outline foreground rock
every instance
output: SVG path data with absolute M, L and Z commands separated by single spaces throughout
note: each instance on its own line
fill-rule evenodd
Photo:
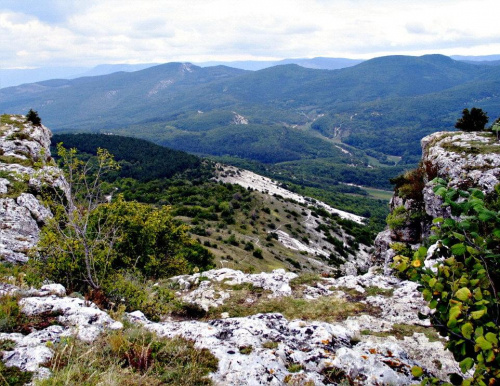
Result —
M 0 197 L 0 260 L 11 262 L 26 262 L 28 258 L 28 251 L 38 242 L 39 229 L 53 214 L 39 201 L 43 192 L 51 192 L 52 194 L 69 195 L 69 187 L 60 169 L 52 165 L 53 161 L 50 156 L 50 142 L 51 132 L 45 126 L 36 126 L 24 122 L 24 116 L 9 116 L 3 115 L 3 120 L 11 123 L 0 124 Z
M 445 380 L 448 372 L 457 372 L 457 366 L 450 354 L 444 350 L 443 341 L 430 337 L 418 320 L 417 312 L 428 312 L 414 283 L 376 274 L 373 270 L 362 276 L 346 276 L 338 279 L 320 278 L 302 285 L 296 274 L 278 270 L 271 273 L 249 274 L 226 269 L 173 278 L 172 282 L 185 288 L 177 295 L 208 308 L 217 307 L 230 300 L 235 293 L 229 288 L 247 283 L 251 284 L 250 288 L 266 288 L 265 295 L 273 298 L 287 296 L 314 300 L 326 295 L 347 302 L 361 301 L 369 311 L 355 314 L 337 322 L 313 321 L 288 319 L 278 313 L 258 314 L 240 318 L 230 317 L 205 321 L 187 320 L 156 323 L 150 321 L 139 311 L 128 314 L 129 321 L 165 337 L 181 336 L 193 340 L 198 348 L 208 348 L 219 360 L 219 368 L 211 377 L 217 385 L 262 385 L 303 384 L 310 382 L 316 385 L 336 384 L 343 379 L 366 385 L 394 384 L 407 385 L 417 382 L 410 372 L 413 365 L 421 366 L 428 373 Z M 1 353 L 7 366 L 17 366 L 23 370 L 34 371 L 43 378 L 51 374 L 42 366 L 54 355 L 48 342 L 56 343 L 65 336 L 73 336 L 86 341 L 92 341 L 106 329 L 119 329 L 123 326 L 93 304 L 77 298 L 66 297 L 63 287 L 55 284 L 45 286 L 38 290 L 22 291 L 15 286 L 3 284 L 0 289 L 1 294 L 13 294 L 17 292 L 24 295 L 20 302 L 23 312 L 31 316 L 52 314 L 57 324 L 27 334 L 0 334 L 0 341 L 9 340 L 14 342 L 14 348 Z M 203 297 L 200 288 L 213 295 L 214 300 L 209 302 L 207 296 Z M 407 329 L 403 336 L 396 337 L 398 329 Z
M 0 352 L 3 361 L 8 367 L 15 366 L 22 370 L 35 372 L 37 377 L 49 377 L 50 371 L 43 366 L 52 358 L 53 354 L 50 343 L 58 343 L 62 337 L 74 336 L 84 341 L 91 342 L 97 338 L 103 331 L 123 328 L 122 323 L 114 320 L 105 312 L 99 309 L 95 304 L 78 298 L 66 297 L 64 287 L 58 284 L 44 286 L 39 290 L 32 290 L 26 291 L 14 286 L 2 284 L 0 288 L 0 296 L 7 294 L 13 295 L 17 293 L 24 297 L 19 301 L 23 313 L 31 317 L 39 317 L 46 320 L 51 319 L 55 324 L 38 330 L 34 327 L 32 332 L 27 335 L 16 333 L 0 333 L 0 342 L 8 340 L 14 342 L 14 347 L 10 350 Z
M 219 370 L 211 376 L 216 384 L 266 385 L 303 384 L 310 382 L 316 385 L 336 384 L 345 378 L 363 385 L 397 384 L 402 385 L 418 382 L 411 374 L 411 367 L 415 365 L 421 366 L 430 374 L 445 380 L 448 372 L 456 372 L 458 368 L 450 353 L 445 351 L 443 341 L 431 337 L 420 331 L 432 330 L 418 319 L 417 312 L 429 312 L 414 283 L 376 274 L 372 272 L 359 276 L 347 276 L 337 279 L 323 278 L 312 284 L 297 286 L 294 282 L 297 276 L 280 270 L 267 274 L 253 275 L 227 269 L 221 269 L 194 275 L 174 278 L 173 282 L 184 288 L 179 293 L 185 301 L 190 301 L 206 309 L 217 307 L 229 301 L 234 292 L 229 287 L 250 282 L 254 287 L 267 288 L 267 297 L 300 296 L 307 299 L 314 299 L 323 296 L 333 296 L 350 301 L 353 293 L 374 312 L 350 316 L 345 320 L 334 323 L 318 321 L 288 320 L 279 313 L 259 314 L 246 317 L 220 319 L 208 321 L 173 321 L 154 323 L 146 319 L 140 311 L 128 314 L 129 319 L 162 336 L 171 337 L 178 335 L 195 341 L 197 347 L 209 349 L 219 360 Z M 394 337 L 396 329 L 407 329 L 406 336 Z M 385 294 L 369 295 L 378 292 Z

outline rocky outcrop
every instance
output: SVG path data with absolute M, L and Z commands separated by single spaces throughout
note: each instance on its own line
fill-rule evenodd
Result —
M 429 236 L 433 218 L 442 217 L 446 218 L 451 216 L 450 208 L 442 206 L 443 202 L 441 198 L 434 193 L 432 180 L 437 177 L 445 179 L 449 188 L 466 190 L 470 188 L 478 188 L 486 194 L 493 192 L 496 185 L 500 183 L 500 144 L 494 134 L 486 132 L 436 132 L 422 139 L 422 162 L 416 171 L 408 173 L 400 183 L 401 187 L 396 186 L 396 192 L 391 200 L 390 207 L 392 216 L 399 216 L 400 224 L 395 224 L 379 234 L 375 242 L 375 262 L 382 263 L 392 261 L 395 252 L 390 249 L 391 244 L 400 242 L 417 249 L 423 239 Z
M 354 315 L 336 323 L 330 323 L 319 321 L 289 320 L 279 313 L 258 314 L 246 317 L 239 317 L 202 321 L 167 321 L 159 323 L 150 322 L 140 311 L 128 314 L 129 320 L 164 337 L 180 336 L 194 341 L 197 348 L 208 348 L 219 360 L 219 370 L 211 376 L 215 384 L 222 385 L 236 384 L 251 385 L 313 384 L 318 385 L 335 384 L 346 378 L 357 384 L 370 385 L 388 384 L 409 385 L 418 381 L 411 374 L 411 366 L 418 365 L 426 369 L 427 373 L 446 379 L 448 372 L 456 371 L 456 365 L 450 353 L 444 351 L 444 341 L 429 339 L 423 332 L 411 332 L 399 339 L 394 336 L 393 330 L 403 325 L 411 331 L 411 326 L 424 329 L 416 313 L 428 311 L 414 283 L 370 272 L 360 276 L 347 276 L 336 279 L 323 277 L 313 284 L 302 284 L 298 293 L 289 286 L 296 275 L 279 271 L 268 274 L 253 275 L 227 269 L 203 272 L 204 281 L 199 282 L 200 274 L 172 278 L 173 283 L 183 287 L 179 294 L 186 300 L 192 301 L 206 308 L 217 307 L 229 300 L 234 293 L 230 288 L 232 284 L 251 283 L 254 287 L 267 288 L 269 297 L 290 296 L 302 296 L 307 299 L 329 296 L 346 298 L 350 292 L 366 295 L 363 301 L 373 310 L 379 310 L 376 314 L 364 313 Z M 203 288 L 203 292 L 211 294 L 212 301 L 200 297 L 199 288 Z M 375 289 L 381 292 L 388 291 L 390 295 L 367 295 Z M 281 285 L 276 281 L 279 277 L 282 281 Z M 221 283 L 227 284 L 225 288 L 220 287 Z
M 88 342 L 92 342 L 105 330 L 114 330 L 123 328 L 122 323 L 114 320 L 104 311 L 100 310 L 95 304 L 79 298 L 66 297 L 66 291 L 62 285 L 58 284 L 45 285 L 39 290 L 25 290 L 12 285 L 0 284 L 0 296 L 18 294 L 22 297 L 19 302 L 23 313 L 31 317 L 41 316 L 53 318 L 55 324 L 41 329 L 33 328 L 29 334 L 25 335 L 18 333 L 0 333 L 0 342 L 5 341 L 14 342 L 11 350 L 0 351 L 3 361 L 8 367 L 15 366 L 22 370 L 35 372 L 38 377 L 44 378 L 50 376 L 50 371 L 43 366 L 53 357 L 53 344 L 58 342 L 64 337 L 74 336 Z
M 270 291 L 274 297 L 291 295 L 292 291 L 288 281 L 297 277 L 296 273 L 287 272 L 283 269 L 274 270 L 272 273 L 246 274 L 238 270 L 223 268 L 224 269 L 213 270 L 192 275 L 184 275 L 175 277 L 170 280 L 184 292 L 180 293 L 184 301 L 195 304 L 206 310 L 212 307 L 216 307 L 223 304 L 224 300 L 229 298 L 229 293 L 221 289 L 213 284 L 223 283 L 227 286 L 232 286 L 245 283 Z
M 357 384 L 370 385 L 388 384 L 411 385 L 418 380 L 411 375 L 411 368 L 416 365 L 425 369 L 426 373 L 446 380 L 447 373 L 456 371 L 456 365 L 450 353 L 444 351 L 444 342 L 425 333 L 427 328 L 418 318 L 417 312 L 429 312 L 414 283 L 378 274 L 373 270 L 364 275 L 336 278 L 317 278 L 304 284 L 296 274 L 279 270 L 265 274 L 246 274 L 236 270 L 220 269 L 193 275 L 173 278 L 170 282 L 179 288 L 178 296 L 211 309 L 219 307 L 234 296 L 236 287 L 246 283 L 257 288 L 266 289 L 262 296 L 277 298 L 285 296 L 312 300 L 325 296 L 340 300 L 333 308 L 352 301 L 364 302 L 366 311 L 357 312 L 338 322 L 315 320 L 288 319 L 279 313 L 256 314 L 244 317 L 224 317 L 206 321 L 190 320 L 170 320 L 158 323 L 151 322 L 139 311 L 127 314 L 128 321 L 165 337 L 181 336 L 194 341 L 196 347 L 209 349 L 219 360 L 218 371 L 210 375 L 215 384 L 265 385 L 304 384 L 310 381 L 316 385 L 336 384 L 346 377 Z M 47 377 L 51 372 L 43 366 L 53 357 L 53 345 L 65 337 L 72 336 L 91 342 L 103 331 L 123 328 L 122 323 L 116 321 L 89 301 L 65 295 L 65 288 L 57 284 L 46 285 L 39 289 L 21 289 L 12 285 L 1 284 L 0 295 L 18 293 L 21 298 L 19 302 L 23 312 L 31 317 L 52 316 L 56 324 L 40 329 L 34 329 L 27 335 L 16 333 L 0 333 L 0 341 L 10 340 L 12 347 L 0 353 L 7 366 L 16 366 L 23 370 L 35 372 L 38 377 Z M 203 292 L 212 293 L 212 301 L 202 296 Z M 407 331 L 397 337 L 397 330 Z M 253 307 L 250 301 L 246 307 Z
M 38 242 L 39 228 L 53 215 L 41 201 L 43 192 L 69 196 L 69 188 L 60 169 L 54 166 L 50 153 L 50 142 L 51 132 L 45 126 L 37 126 L 24 122 L 24 117 L 3 115 L 0 129 L 0 260 L 19 263 L 26 262 L 28 258 L 28 251 Z

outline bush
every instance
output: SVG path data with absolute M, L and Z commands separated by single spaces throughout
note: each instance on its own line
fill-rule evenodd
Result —
M 431 269 L 424 266 L 428 251 L 423 246 L 412 256 L 397 255 L 393 266 L 421 285 L 422 294 L 434 313 L 421 317 L 430 318 L 432 325 L 443 335 L 450 339 L 446 345 L 458 362 L 463 375 L 473 369 L 474 373 L 472 379 L 463 379 L 462 375 L 452 374 L 453 384 L 472 385 L 490 385 L 500 378 L 500 331 L 498 323 L 500 316 L 500 299 L 498 295 L 500 279 L 500 187 L 496 186 L 496 192 L 490 197 L 485 197 L 481 191 L 474 189 L 467 191 L 448 189 L 444 180 L 438 178 L 434 190 L 452 210 L 452 214 L 461 220 L 434 218 L 434 235 L 428 240 L 436 245 L 434 256 L 443 260 L 437 262 Z M 421 374 L 421 369 L 416 369 L 417 373 Z

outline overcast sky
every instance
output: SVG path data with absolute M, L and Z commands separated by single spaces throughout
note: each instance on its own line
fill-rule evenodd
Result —
M 483 55 L 500 54 L 500 26 L 497 0 L 298 0 L 11 0 L 0 0 L 0 68 L 15 68 L 49 66 L 90 66 L 105 63 L 160 63 L 174 61 L 258 60 L 324 56 L 329 57 L 370 58 L 383 55 L 400 54 L 418 55 L 430 53 L 440 53 L 448 55 Z

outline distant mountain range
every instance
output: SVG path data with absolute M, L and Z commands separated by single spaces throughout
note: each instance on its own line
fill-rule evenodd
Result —
M 140 70 L 160 64 L 161 63 L 143 63 L 141 64 L 103 64 L 92 67 L 49 67 L 22 69 L 0 69 L 0 89 L 7 87 L 53 79 L 74 79 L 80 77 L 105 75 L 120 71 L 131 72 Z M 307 58 L 285 59 L 277 61 L 218 61 L 194 62 L 193 64 L 203 67 L 222 65 L 240 69 L 255 71 L 279 65 L 288 64 L 296 64 L 306 68 L 319 69 L 327 69 L 331 70 L 344 68 L 356 65 L 364 61 L 360 59 L 318 57 L 314 58 Z M 453 59 L 478 64 L 483 64 L 496 65 L 500 64 L 500 55 L 490 55 L 486 56 L 452 56 Z
M 103 64 L 93 67 L 48 67 L 24 69 L 0 69 L 0 89 L 28 83 L 38 82 L 53 79 L 73 79 L 81 77 L 106 75 L 117 72 L 131 72 L 140 70 L 161 64 L 159 63 L 145 63 L 141 64 Z M 325 69 L 338 69 L 348 67 L 359 63 L 364 60 L 360 60 L 343 58 L 323 58 L 319 57 L 310 59 L 306 58 L 290 59 L 286 59 L 278 61 L 217 61 L 193 63 L 201 67 L 205 67 L 221 65 L 242 69 L 255 71 L 281 64 L 296 64 L 306 68 Z
M 236 157 L 274 164 L 292 162 L 307 163 L 307 170 L 311 171 L 320 164 L 323 171 L 325 163 L 342 165 L 342 171 L 352 164 L 361 167 L 394 164 L 393 156 L 404 157 L 400 163 L 415 163 L 420 153 L 419 139 L 432 132 L 451 129 L 464 108 L 476 106 L 485 110 L 493 120 L 500 116 L 500 66 L 467 63 L 439 55 L 428 55 L 420 57 L 392 56 L 371 59 L 350 67 L 334 70 L 309 69 L 295 64 L 280 65 L 256 71 L 249 71 L 223 66 L 201 67 L 184 63 L 169 63 L 136 71 L 66 80 L 50 80 L 0 90 L 0 112 L 25 113 L 31 108 L 37 110 L 45 123 L 55 132 L 102 132 L 141 137 L 169 147 L 199 154 Z M 350 183 L 364 182 L 352 179 L 354 171 L 340 172 Z

